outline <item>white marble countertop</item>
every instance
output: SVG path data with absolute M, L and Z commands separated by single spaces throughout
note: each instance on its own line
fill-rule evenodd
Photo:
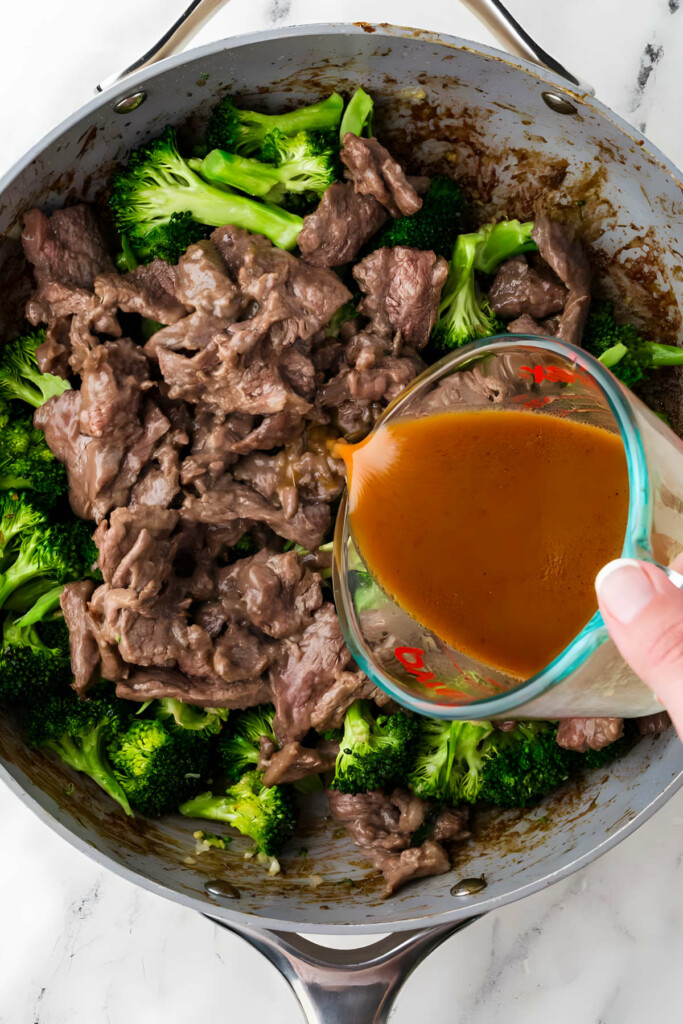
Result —
M 299 1024 L 300 1011 L 282 979 L 252 949 L 199 916 L 138 889 L 95 865 L 55 836 L 4 789 L 0 787 L 0 923 L 0 1024 L 188 1024 L 200 1021 L 255 1018 L 277 1008 L 281 1024 Z M 648 824 L 605 857 L 557 886 L 488 916 L 448 942 L 416 971 L 399 998 L 393 1019 L 398 1024 L 419 1019 L 447 1020 L 453 1024 L 633 1024 L 680 1017 L 683 950 L 683 799 L 682 792 Z M 90 97 L 96 81 L 134 59 L 185 5 L 188 0 L 60 0 L 32 0 L 24 4 L 3 3 L 0 73 L 0 174 L 46 131 Z M 643 130 L 679 165 L 683 165 L 679 102 L 683 61 L 683 11 L 678 0 L 579 0 L 508 0 L 510 9 L 549 51 L 579 76 L 593 83 L 599 97 Z M 233 0 L 196 39 L 197 43 L 263 27 L 329 20 L 389 21 L 445 31 L 493 44 L 487 32 L 456 2 L 392 0 Z

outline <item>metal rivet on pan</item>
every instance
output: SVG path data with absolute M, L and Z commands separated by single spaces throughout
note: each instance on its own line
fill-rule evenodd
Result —
M 482 877 L 480 878 L 467 878 L 461 880 L 453 886 L 450 890 L 451 895 L 458 897 L 468 896 L 473 895 L 482 891 L 486 888 L 486 880 Z
M 146 99 L 146 91 L 139 91 L 123 98 L 117 101 L 114 105 L 113 109 L 115 113 L 123 114 L 130 113 L 139 107 Z
M 542 97 L 547 106 L 556 113 L 563 114 L 577 114 L 577 107 L 560 94 L 549 91 L 543 91 Z
M 206 882 L 204 886 L 206 892 L 211 896 L 216 898 L 231 899 L 237 899 L 241 898 L 241 894 L 238 888 L 228 882 L 220 880 L 212 880 Z

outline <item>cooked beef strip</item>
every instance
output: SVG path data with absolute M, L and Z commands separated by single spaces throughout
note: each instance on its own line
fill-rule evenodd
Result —
M 93 536 L 99 552 L 98 565 L 105 582 L 115 588 L 133 589 L 143 600 L 155 597 L 170 578 L 179 543 L 179 537 L 171 537 L 179 523 L 179 512 L 160 508 L 144 508 L 133 510 L 125 508 L 117 508 L 112 511 L 109 521 L 101 521 Z
M 353 274 L 365 295 L 358 307 L 359 312 L 370 319 L 370 330 L 376 333 L 393 335 L 399 330 L 407 345 L 418 351 L 426 345 L 436 320 L 441 292 L 449 271 L 448 263 L 444 258 L 433 253 L 402 246 L 377 249 L 354 267 Z
M 190 246 L 180 258 L 178 264 L 179 294 L 186 305 L 220 320 L 231 322 L 245 307 L 245 300 L 237 287 L 227 273 L 225 265 L 215 245 L 210 240 L 204 240 Z
M 270 689 L 266 679 L 245 680 L 235 683 L 226 683 L 221 680 L 194 679 L 174 669 L 153 668 L 134 670 L 127 679 L 118 681 L 116 689 L 117 695 L 122 698 L 142 703 L 152 699 L 166 697 L 178 699 L 197 706 L 242 709 L 270 701 Z
M 152 385 L 146 378 L 146 362 L 141 352 L 126 339 L 100 345 L 88 355 L 83 366 L 81 391 L 71 390 L 51 399 L 36 411 L 33 423 L 45 432 L 46 440 L 56 457 L 66 465 L 69 484 L 69 497 L 74 512 L 83 518 L 91 518 L 99 522 L 111 509 L 128 504 L 131 491 L 143 468 L 151 459 L 161 437 L 169 430 L 170 422 L 150 399 L 144 397 L 142 390 Z
M 371 196 L 357 193 L 351 183 L 335 183 L 327 189 L 315 211 L 303 218 L 303 227 L 298 236 L 298 245 L 304 259 L 313 265 L 327 267 L 340 266 L 352 261 L 359 251 L 384 223 L 387 216 L 385 208 Z
M 254 555 L 240 560 L 228 567 L 217 571 L 219 601 L 223 608 L 226 620 L 245 621 L 268 636 L 278 639 L 298 635 L 311 624 L 314 614 L 323 602 L 319 576 L 302 565 L 295 551 L 278 553 L 262 550 Z
M 40 285 L 48 280 L 91 290 L 97 275 L 112 270 L 113 265 L 91 207 L 83 204 L 55 211 L 49 217 L 36 208 L 25 213 L 22 243 L 27 260 L 32 264 L 36 281 Z
M 147 265 L 139 266 L 127 274 L 110 273 L 99 275 L 94 282 L 94 290 L 106 307 L 117 308 L 126 313 L 136 313 L 163 324 L 174 324 L 188 314 L 189 310 L 179 296 L 179 269 L 160 259 L 156 259 Z
M 600 750 L 620 738 L 623 734 L 624 723 L 622 718 L 570 718 L 561 720 L 557 732 L 557 742 L 563 748 L 584 753 L 589 749 Z
M 226 325 L 225 322 L 201 310 L 197 310 L 169 326 L 155 332 L 144 345 L 145 355 L 158 361 L 163 351 L 197 353 L 206 349 L 215 338 L 223 334 Z
M 315 748 L 304 747 L 298 742 L 288 743 L 279 750 L 272 749 L 266 752 L 262 743 L 258 767 L 264 770 L 263 783 L 268 787 L 278 784 L 292 783 L 312 775 L 325 773 L 334 769 L 339 749 L 338 743 L 323 741 Z
M 431 838 L 438 842 L 449 844 L 466 838 L 470 835 L 469 828 L 469 808 L 462 807 L 460 808 L 443 808 L 437 816 L 433 826 Z
M 211 238 L 231 271 L 237 278 L 242 294 L 258 303 L 259 309 L 252 321 L 244 321 L 230 329 L 234 336 L 241 336 L 240 347 L 243 352 L 267 331 L 276 352 L 298 339 L 307 340 L 328 323 L 337 309 L 351 299 L 351 294 L 333 271 L 323 267 L 315 267 L 284 250 L 276 248 L 264 236 L 252 235 L 231 226 L 214 230 Z
M 71 349 L 70 336 L 70 321 L 68 317 L 60 317 L 55 319 L 52 325 L 46 328 L 45 341 L 36 348 L 36 362 L 41 373 L 49 373 L 66 378 L 70 376 L 69 357 Z
M 264 523 L 283 539 L 297 542 L 310 550 L 319 546 L 329 527 L 330 521 L 330 512 L 328 504 L 317 502 L 301 503 L 295 514 L 289 518 L 285 514 L 284 510 L 275 506 L 252 488 L 235 481 L 226 473 L 217 483 L 215 487 L 197 497 L 188 494 L 182 508 L 183 519 L 189 523 L 203 523 L 209 525 L 223 525 L 234 520 L 240 520 Z
M 415 878 L 444 873 L 450 870 L 450 862 L 445 850 L 436 840 L 429 839 L 419 846 L 410 849 L 412 836 L 425 820 L 428 804 L 398 788 L 390 795 L 380 792 L 372 792 L 351 796 L 328 789 L 328 797 L 333 818 L 345 825 L 356 844 L 362 848 L 371 864 L 383 873 L 387 884 L 383 896 L 389 896 L 405 883 Z M 450 842 L 455 837 L 453 823 L 443 830 Z
M 317 438 L 314 427 L 275 454 L 269 454 L 258 452 L 241 459 L 232 469 L 233 478 L 248 484 L 269 500 L 277 499 L 288 519 L 297 512 L 300 500 L 330 502 L 339 497 L 345 485 L 345 474 L 343 461 L 332 456 L 327 449 L 327 439 L 324 434 Z
M 387 700 L 353 664 L 350 653 L 345 645 L 333 603 L 324 603 L 315 614 L 312 623 L 306 628 L 299 641 L 285 640 L 282 646 L 282 659 L 271 669 L 270 676 L 276 710 L 274 730 L 280 744 L 302 740 L 311 728 L 321 732 L 341 726 L 346 710 L 357 699 Z
M 590 303 L 590 266 L 586 253 L 571 227 L 552 220 L 544 214 L 536 218 L 532 234 L 533 240 L 537 243 L 540 255 L 568 290 L 568 296 L 557 329 L 557 337 L 573 344 L 580 345 Z
M 641 735 L 659 735 L 665 732 L 671 726 L 671 720 L 669 714 L 664 711 L 636 719 L 638 730 Z
M 422 200 L 398 163 L 375 138 L 360 138 L 347 131 L 344 137 L 340 157 L 346 169 L 346 175 L 352 182 L 356 192 L 365 195 L 370 195 L 384 206 L 392 216 L 411 215 L 421 208 Z
M 524 255 L 519 255 L 504 262 L 500 267 L 489 290 L 488 297 L 493 312 L 504 319 L 515 319 L 526 313 L 537 320 L 563 310 L 568 296 L 567 288 L 553 276 L 539 272 L 529 265 Z
M 424 364 L 415 351 L 389 342 L 383 337 L 362 332 L 345 345 L 344 358 L 336 375 L 318 389 L 315 404 L 319 420 L 324 423 L 330 420 L 339 432 L 353 439 L 359 438 L 369 431 L 388 403 L 416 376 L 424 369 Z M 384 354 L 388 349 L 400 354 Z
M 81 695 L 95 682 L 100 665 L 100 657 L 98 645 L 94 635 L 88 609 L 88 602 L 97 585 L 93 580 L 84 580 L 67 584 L 60 595 L 60 603 L 70 637 L 71 667 L 74 676 L 73 687 Z

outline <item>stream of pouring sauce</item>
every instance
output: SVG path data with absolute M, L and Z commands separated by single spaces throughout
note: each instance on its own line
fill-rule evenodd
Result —
M 350 524 L 359 549 L 372 575 L 406 612 L 457 650 L 523 680 L 538 672 L 562 651 L 598 609 L 593 580 L 602 565 L 621 554 L 628 517 L 629 489 L 626 456 L 621 438 L 601 428 L 545 414 L 486 410 L 441 413 L 411 420 L 389 422 L 358 445 L 339 445 L 335 451 L 347 464 Z

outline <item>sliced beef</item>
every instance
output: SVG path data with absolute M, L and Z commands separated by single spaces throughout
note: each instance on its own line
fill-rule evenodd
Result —
M 96 681 L 100 665 L 99 649 L 93 631 L 88 609 L 88 602 L 96 586 L 95 582 L 90 579 L 66 584 L 60 596 L 60 602 L 65 621 L 70 633 L 71 667 L 74 676 L 73 687 L 79 694 L 83 693 Z
M 155 332 L 145 344 L 145 353 L 150 358 L 159 360 L 161 352 L 183 352 L 195 354 L 204 350 L 218 337 L 224 332 L 225 322 L 199 309 L 169 326 Z
M 55 319 L 52 325 L 47 327 L 45 335 L 45 341 L 36 348 L 36 362 L 41 373 L 49 373 L 66 378 L 70 376 L 69 357 L 71 349 L 70 338 L 70 322 L 68 317 L 60 317 Z
M 118 697 L 142 703 L 149 700 L 169 697 L 199 706 L 241 709 L 268 702 L 270 698 L 270 689 L 266 679 L 245 680 L 229 684 L 217 678 L 213 680 L 194 679 L 176 670 L 153 668 L 132 671 L 127 679 L 118 681 L 116 690 Z
M 218 573 L 219 599 L 225 610 L 226 619 L 247 623 L 268 636 L 278 639 L 298 635 L 311 624 L 314 614 L 323 602 L 319 577 L 301 564 L 295 551 L 278 553 L 261 550 L 254 555 L 240 560 Z
M 370 195 L 359 194 L 350 183 L 335 183 L 326 190 L 316 210 L 304 218 L 303 227 L 298 237 L 298 245 L 304 259 L 313 265 L 327 267 L 340 266 L 352 261 L 363 246 L 384 223 L 387 216 L 386 209 Z
M 468 825 L 469 821 L 469 808 L 443 808 L 438 814 L 434 822 L 431 834 L 431 838 L 438 842 L 450 844 L 468 837 L 470 833 Z
M 624 723 L 622 718 L 571 718 L 561 720 L 557 732 L 557 742 L 563 748 L 584 753 L 589 749 L 599 750 L 618 740 L 623 734 Z
M 180 258 L 177 269 L 180 287 L 180 294 L 184 303 L 198 311 L 227 322 L 232 322 L 245 306 L 245 301 L 238 288 L 227 273 L 226 266 L 213 242 L 206 239 L 190 246 Z
M 344 356 L 337 373 L 319 388 L 316 397 L 316 411 L 321 422 L 331 422 L 339 433 L 353 439 L 361 437 L 369 431 L 388 403 L 399 394 L 408 383 L 424 369 L 424 363 L 412 349 L 402 349 L 399 337 L 397 345 L 383 337 L 362 332 L 346 344 Z
M 319 502 L 301 503 L 295 514 L 288 518 L 283 509 L 276 506 L 250 487 L 235 481 L 226 473 L 217 483 L 215 487 L 197 497 L 190 495 L 186 497 L 182 510 L 183 517 L 186 522 L 220 526 L 235 520 L 263 523 L 284 539 L 301 544 L 309 550 L 319 546 L 330 524 L 330 512 L 328 504 Z
M 659 735 L 665 732 L 671 725 L 671 719 L 667 712 L 664 711 L 636 719 L 638 730 L 641 735 Z
M 160 259 L 156 259 L 147 265 L 139 266 L 129 273 L 123 274 L 111 273 L 100 275 L 94 280 L 94 291 L 106 307 L 117 308 L 126 313 L 136 313 L 161 323 L 169 325 L 175 323 L 188 314 L 189 310 L 179 296 L 179 272 L 177 268 Z
M 351 181 L 357 193 L 371 196 L 385 207 L 392 216 L 411 215 L 421 208 L 422 201 L 416 190 L 408 180 L 401 166 L 375 138 L 360 138 L 350 133 L 345 133 L 340 157 L 346 169 L 346 175 Z
M 91 290 L 97 275 L 112 270 L 113 266 L 103 238 L 92 210 L 88 205 L 78 205 L 55 211 L 48 217 L 41 210 L 33 209 L 25 214 L 22 243 L 26 257 L 33 268 L 37 284 L 55 282 Z
M 66 465 L 71 506 L 78 516 L 99 521 L 113 508 L 126 505 L 142 470 L 152 457 L 159 441 L 169 429 L 171 423 L 143 391 L 152 385 L 147 379 L 147 365 L 143 355 L 129 340 L 101 344 L 86 357 L 82 372 L 82 386 L 80 391 L 71 390 L 51 399 L 35 412 L 34 424 L 44 431 L 49 446 L 57 458 Z
M 351 796 L 329 789 L 328 797 L 333 818 L 345 825 L 355 843 L 363 849 L 372 865 L 383 873 L 386 883 L 385 896 L 391 895 L 402 885 L 415 878 L 444 873 L 450 870 L 450 862 L 445 850 L 437 841 L 430 839 L 418 846 L 411 847 L 412 837 L 425 820 L 428 804 L 398 788 L 390 795 L 380 792 L 372 792 Z M 452 838 L 452 829 L 448 829 L 448 839 Z
M 345 485 L 345 472 L 342 460 L 333 457 L 329 452 L 325 435 L 316 438 L 315 431 L 306 431 L 298 439 L 275 454 L 256 452 L 240 460 L 232 469 L 233 477 L 241 482 L 248 484 L 269 500 L 276 499 L 289 519 L 298 511 L 300 502 L 321 501 L 330 502 L 339 497 Z
M 406 344 L 418 351 L 426 345 L 436 320 L 441 292 L 448 275 L 448 263 L 444 258 L 433 253 L 401 246 L 377 249 L 354 267 L 353 274 L 365 296 L 358 307 L 359 312 L 370 319 L 370 330 L 380 334 L 392 335 L 399 330 Z
M 488 294 L 492 311 L 505 320 L 514 319 L 526 314 L 538 320 L 563 310 L 568 296 L 567 288 L 553 275 L 540 273 L 528 264 L 524 254 L 505 261 L 500 267 L 495 277 Z
M 556 337 L 576 345 L 580 345 L 590 303 L 590 267 L 586 253 L 571 227 L 552 220 L 545 215 L 541 215 L 536 219 L 532 233 L 533 240 L 537 243 L 540 255 L 568 290 L 568 296 L 559 323 Z
M 375 699 L 380 695 L 364 674 L 353 665 L 350 653 L 345 645 L 333 603 L 324 603 L 315 614 L 313 621 L 304 631 L 299 641 L 284 641 L 281 660 L 271 670 L 270 676 L 276 710 L 274 730 L 281 744 L 302 740 L 312 727 L 320 732 L 339 727 L 348 708 L 357 698 Z
M 112 511 L 109 521 L 102 521 L 93 535 L 99 552 L 98 564 L 105 582 L 115 588 L 133 589 L 142 599 L 148 599 L 157 595 L 170 577 L 178 547 L 178 538 L 172 536 L 179 522 L 179 512 L 160 508 L 143 508 L 134 510 L 123 508 L 118 508 Z
M 257 303 L 259 308 L 254 317 L 230 328 L 242 351 L 246 351 L 267 332 L 276 352 L 298 339 L 307 340 L 328 323 L 337 309 L 351 299 L 351 293 L 332 270 L 314 266 L 273 245 L 262 236 L 249 234 L 230 226 L 214 230 L 211 238 L 237 280 L 243 295 Z
M 263 779 L 264 785 L 269 787 L 278 784 L 292 783 L 315 774 L 321 774 L 334 769 L 339 749 L 337 743 L 323 741 L 315 748 L 304 747 L 298 742 L 288 743 L 282 749 L 268 751 L 266 756 L 259 756 L 259 768 L 265 769 Z M 266 753 L 262 743 L 262 754 Z

